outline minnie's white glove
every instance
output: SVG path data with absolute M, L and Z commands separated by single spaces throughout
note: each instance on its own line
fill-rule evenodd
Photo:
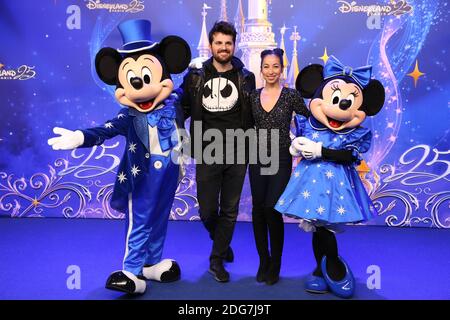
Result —
M 201 69 L 203 65 L 203 63 L 209 58 L 202 57 L 198 57 L 193 59 L 192 59 L 190 63 L 189 64 L 189 68 L 192 69 Z
M 301 155 L 301 151 L 297 151 L 293 145 L 291 144 L 290 148 L 289 146 L 289 151 L 292 156 L 295 157 L 299 157 Z
M 74 149 L 78 147 L 84 143 L 84 137 L 83 133 L 79 130 L 73 131 L 62 128 L 56 127 L 53 129 L 53 133 L 61 135 L 59 137 L 55 137 L 48 140 L 48 145 L 52 146 L 53 150 L 69 150 Z
M 322 156 L 322 142 L 315 142 L 307 138 L 303 137 L 297 137 L 292 141 L 291 148 L 292 148 L 296 151 L 301 153 L 303 158 L 307 159 L 308 160 L 312 160 L 323 157 Z

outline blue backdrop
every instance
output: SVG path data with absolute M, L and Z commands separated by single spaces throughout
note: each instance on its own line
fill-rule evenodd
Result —
M 144 18 L 152 21 L 153 38 L 158 40 L 169 34 L 176 34 L 188 40 L 195 58 L 202 24 L 202 0 L 165 0 L 139 1 L 119 0 L 67 1 L 57 0 L 35 1 L 4 1 L 0 15 L 0 103 L 2 122 L 0 129 L 0 217 L 76 217 L 121 218 L 123 214 L 111 210 L 108 203 L 124 143 L 119 137 L 98 148 L 55 152 L 46 144 L 54 126 L 74 129 L 99 125 L 116 114 L 120 106 L 114 99 L 113 90 L 98 79 L 93 66 L 94 56 L 104 46 L 120 47 L 121 39 L 116 27 L 123 19 Z M 299 69 L 311 63 L 323 63 L 327 55 L 334 55 L 346 64 L 360 66 L 369 63 L 374 66 L 374 77 L 381 80 L 387 89 L 386 103 L 382 112 L 364 123 L 374 131 L 373 147 L 365 156 L 370 171 L 362 169 L 361 176 L 380 213 L 370 224 L 450 228 L 449 191 L 450 156 L 449 145 L 449 84 L 448 69 L 450 44 L 448 3 L 439 0 L 421 1 L 306 1 L 269 1 L 269 17 L 276 42 L 280 43 L 280 28 L 286 24 L 285 45 L 288 58 L 292 58 L 293 42 L 288 38 L 296 25 L 301 38 L 297 45 Z M 194 170 L 190 165 L 187 176 L 179 187 L 171 219 L 198 219 Z M 208 0 L 207 30 L 220 17 L 221 4 L 225 3 L 228 20 L 233 21 L 239 0 Z M 250 220 L 251 198 L 247 180 L 241 201 L 240 220 Z M 241 0 L 245 16 L 249 3 L 259 0 Z M 382 9 L 382 15 L 372 15 L 374 9 Z M 173 77 L 177 86 L 180 82 L 181 75 Z

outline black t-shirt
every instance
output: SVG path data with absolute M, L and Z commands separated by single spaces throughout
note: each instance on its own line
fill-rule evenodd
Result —
M 232 146 L 232 150 L 236 153 L 238 141 L 238 137 L 229 136 L 227 139 L 226 129 L 237 129 L 242 128 L 241 113 L 241 99 L 238 92 L 238 71 L 234 68 L 230 70 L 222 73 L 220 73 L 214 70 L 212 73 L 208 72 L 205 75 L 205 82 L 203 90 L 202 103 L 203 110 L 202 117 L 203 132 L 209 129 L 217 129 L 222 133 L 224 148 L 224 152 L 231 151 L 226 146 Z M 213 137 L 212 141 L 203 141 L 203 148 L 215 141 Z
M 205 80 L 203 91 L 202 102 L 203 109 L 202 116 L 204 130 L 212 128 L 218 129 L 223 132 L 227 129 L 235 129 L 242 128 L 240 112 L 240 98 L 238 92 L 238 76 L 237 71 L 234 69 L 221 73 L 217 72 L 209 75 Z

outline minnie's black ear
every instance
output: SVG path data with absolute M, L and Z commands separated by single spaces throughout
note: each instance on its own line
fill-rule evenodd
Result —
M 379 80 L 372 79 L 367 86 L 363 90 L 363 101 L 362 106 L 358 109 L 365 112 L 367 116 L 371 116 L 375 115 L 380 111 L 384 104 L 385 98 L 385 90 L 383 86 Z
M 296 89 L 300 92 L 302 97 L 307 98 L 313 98 L 314 94 L 324 80 L 323 75 L 323 66 L 318 64 L 312 64 L 302 69 L 297 77 L 296 82 Z
M 167 36 L 159 43 L 157 51 L 159 55 L 163 60 L 170 74 L 177 74 L 183 72 L 188 66 L 191 59 L 191 51 L 189 46 L 187 42 L 183 39 L 177 36 Z
M 104 82 L 109 85 L 114 85 L 117 83 L 118 71 L 120 64 L 122 60 L 122 56 L 115 49 L 107 47 L 108 48 L 102 48 L 97 54 L 95 60 L 95 65 L 96 71 L 100 79 Z

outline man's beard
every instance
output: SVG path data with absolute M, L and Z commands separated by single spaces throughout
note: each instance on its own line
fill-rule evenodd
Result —
M 224 51 L 220 52 L 215 55 L 213 55 L 214 60 L 221 64 L 225 64 L 229 63 L 232 59 L 233 55 L 229 53 L 231 52 L 225 51 L 229 54 L 226 59 L 221 58 L 220 54 L 223 52 Z

